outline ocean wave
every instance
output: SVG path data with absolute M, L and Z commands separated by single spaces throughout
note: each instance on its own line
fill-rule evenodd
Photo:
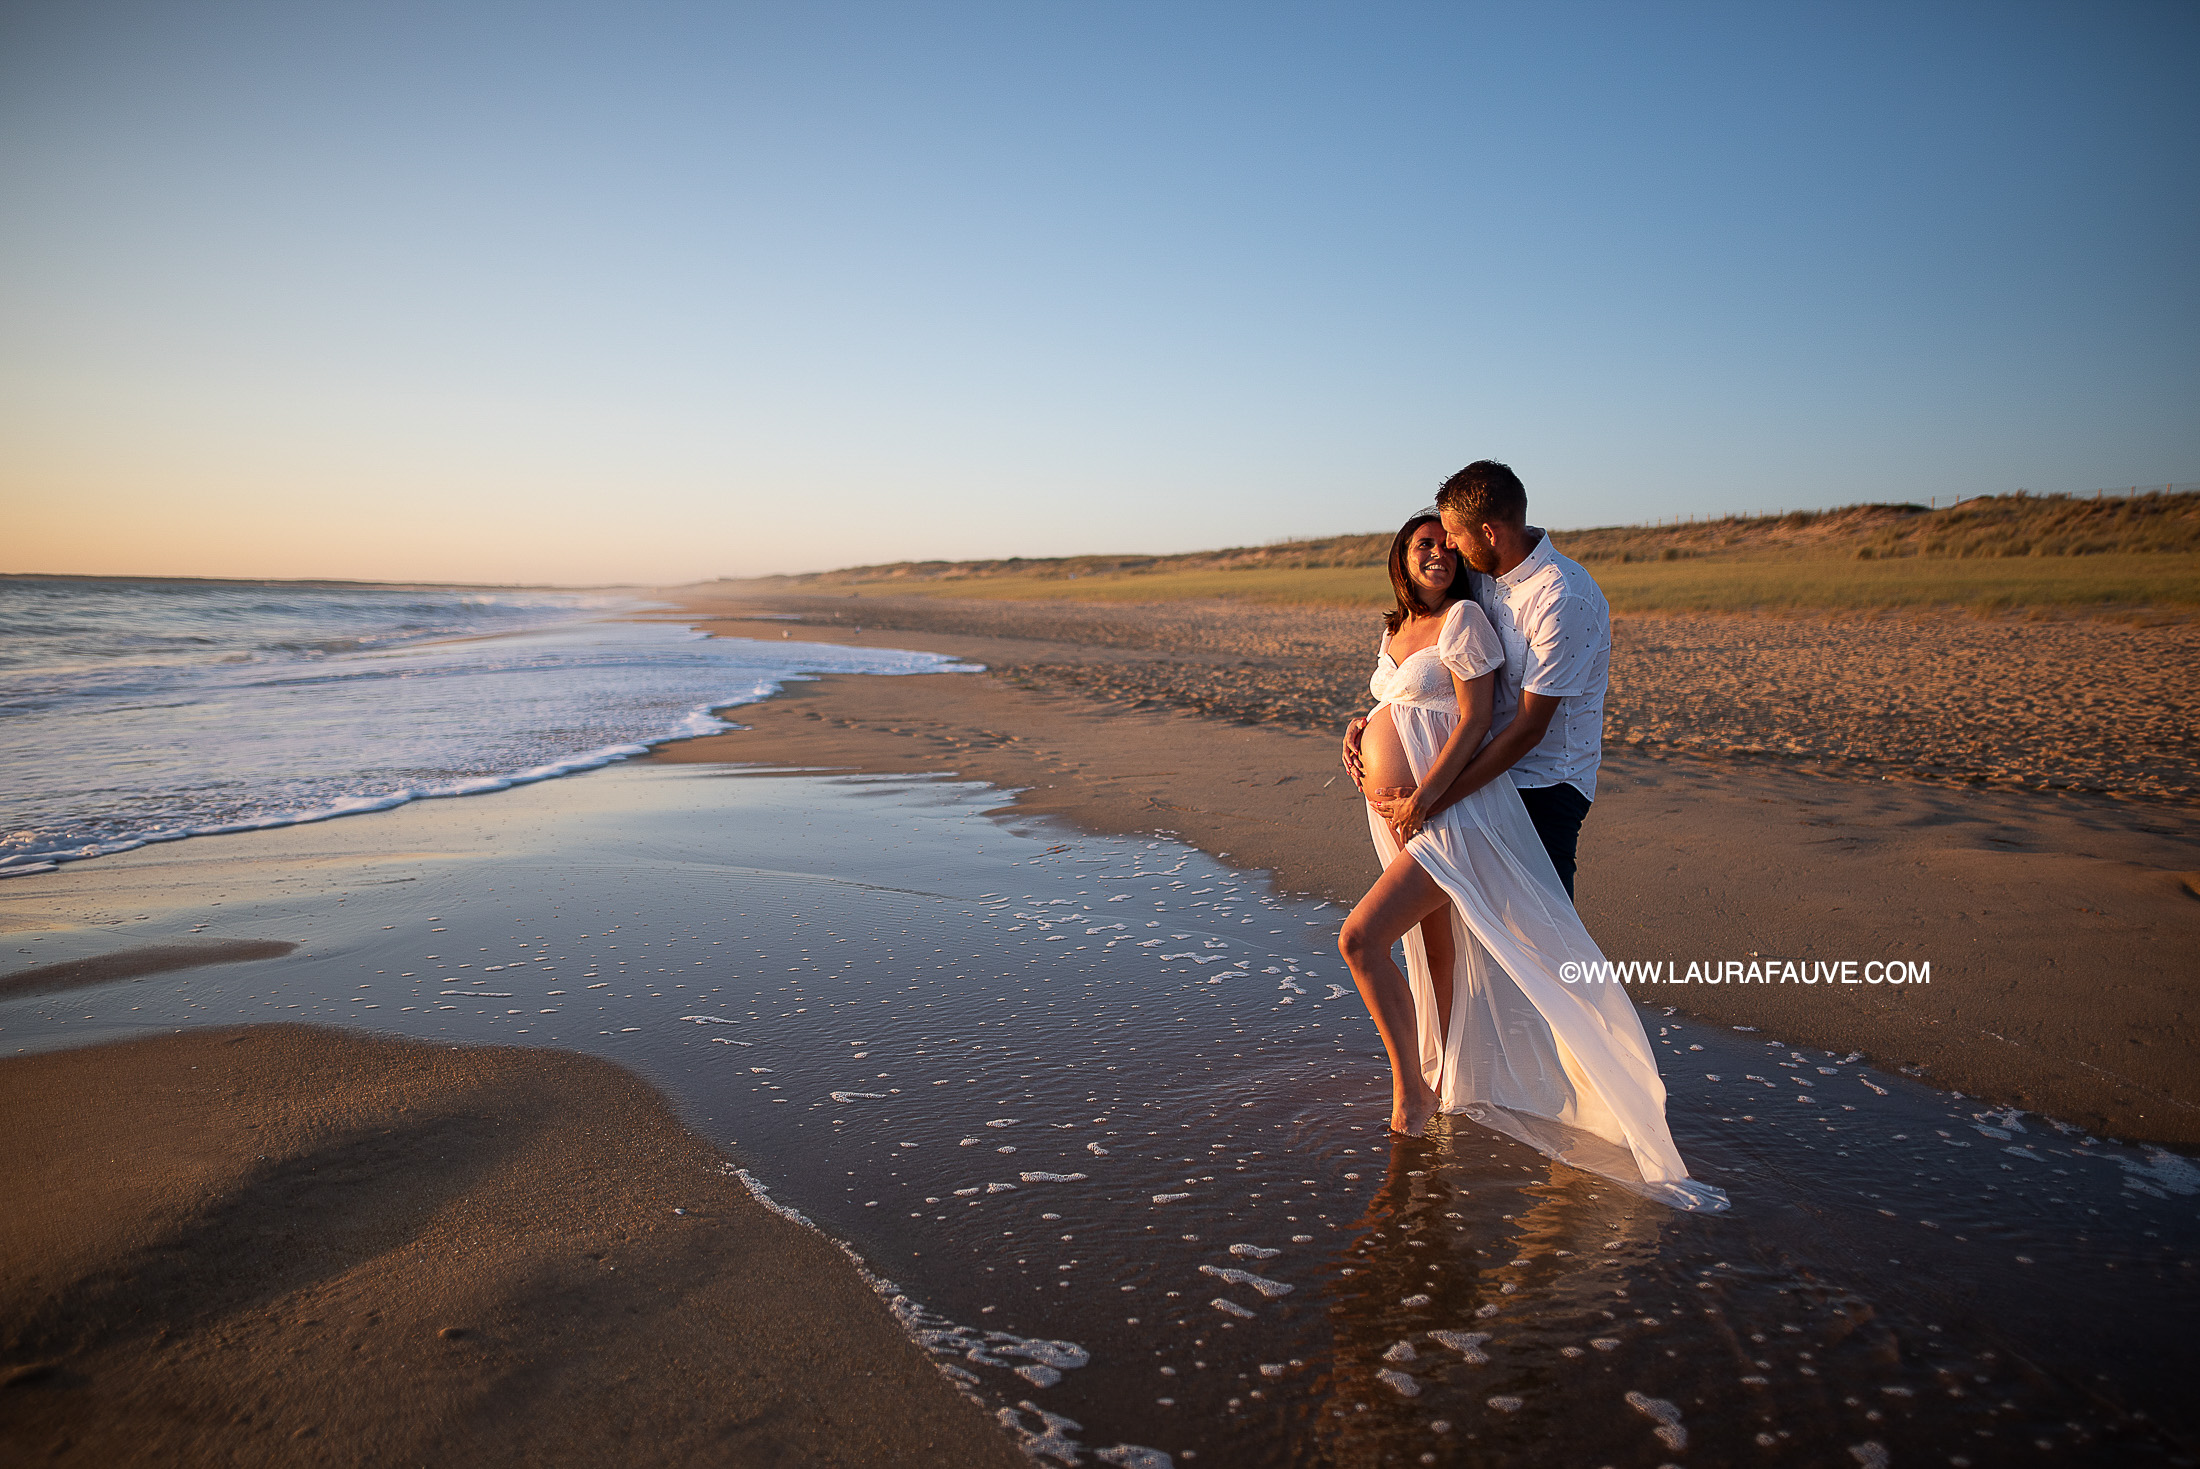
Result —
M 197 607 L 168 588 L 152 592 L 150 611 L 108 583 L 84 593 L 97 615 L 69 607 L 44 583 L 36 598 L 8 600 L 22 584 L 0 581 L 7 623 L 36 623 L 42 605 L 76 648 L 76 666 L 0 668 L 0 755 L 12 777 L 0 805 L 0 877 L 162 842 L 301 824 L 393 808 L 417 800 L 487 793 L 600 767 L 666 744 L 732 728 L 717 712 L 769 697 L 789 681 L 831 672 L 915 673 L 962 667 L 934 654 L 714 637 L 674 623 L 577 619 L 645 605 L 602 598 L 499 601 L 465 592 L 429 604 L 412 592 L 382 604 L 345 589 L 318 607 L 307 590 L 254 599 L 225 588 Z M 436 641 L 414 636 L 425 625 L 447 630 L 461 605 L 551 621 Z M 141 635 L 156 624 L 162 638 L 187 651 L 160 659 Z M 83 650 L 102 621 L 113 629 L 106 658 Z M 255 655 L 239 662 L 207 657 L 208 648 Z M 330 623 L 362 623 L 333 638 Z

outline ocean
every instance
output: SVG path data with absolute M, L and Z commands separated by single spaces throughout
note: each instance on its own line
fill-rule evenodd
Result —
M 681 625 L 621 619 L 653 605 L 631 595 L 546 590 L 257 584 L 0 577 L 0 763 L 9 772 L 0 800 L 0 876 L 18 875 L 157 842 L 278 826 L 388 809 L 421 798 L 478 794 L 601 766 L 665 742 L 729 728 L 714 712 L 768 697 L 787 681 L 826 672 L 931 673 L 953 665 L 935 655 L 709 637 Z

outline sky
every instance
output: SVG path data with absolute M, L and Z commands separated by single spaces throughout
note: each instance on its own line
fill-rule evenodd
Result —
M 0 10 L 0 572 L 652 584 L 925 558 L 1187 550 L 1394 527 L 1469 459 L 1505 459 L 1529 486 L 1532 519 L 1562 529 L 1700 514 L 2200 480 L 2200 7 L 2181 3 L 1958 4 L 972 3 L 567 4 L 17 0 Z

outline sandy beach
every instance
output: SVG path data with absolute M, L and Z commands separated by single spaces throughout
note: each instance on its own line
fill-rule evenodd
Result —
M 1607 753 L 1685 754 L 1860 778 L 2089 794 L 2190 808 L 2200 796 L 2200 686 L 2186 672 L 2200 661 L 2200 624 L 2178 618 L 2136 623 L 2081 617 L 1979 617 L 1942 611 L 1817 614 L 1617 615 L 1605 738 Z M 1150 604 L 964 600 L 937 596 L 749 594 L 703 587 L 670 594 L 699 614 L 767 611 L 790 619 L 795 636 L 968 652 L 1015 685 L 1086 697 L 1111 710 L 1178 710 L 1228 722 L 1330 732 L 1367 708 L 1375 617 L 1368 609 L 1209 600 Z
M 982 1413 L 915 1354 L 885 1305 L 826 1238 L 768 1213 L 651 1090 L 623 1069 L 565 1051 L 437 1046 L 290 1025 L 212 1029 L 0 1064 L 0 1169 L 12 1201 L 0 1265 L 0 1310 L 8 1321 L 0 1438 L 10 1460 L 92 1464 L 553 1462 L 1009 1465 L 1021 1461 Z
M 1582 910 L 1612 958 L 1661 962 L 1897 960 L 1932 965 L 1927 986 L 1643 988 L 1684 1150 L 1750 1207 L 1687 1231 L 1519 1148 L 1459 1137 L 1377 1153 L 1352 1108 L 1381 1086 L 1364 1014 L 1331 978 L 1334 922 L 1375 876 L 1359 801 L 1338 771 L 1333 723 L 1358 710 L 1367 614 L 1191 604 L 1157 607 L 848 606 L 687 596 L 680 615 L 725 636 L 910 648 L 988 664 L 990 674 L 826 675 L 737 712 L 742 725 L 600 773 L 350 820 L 147 848 L 0 885 L 2 1039 L 39 1038 L 0 1064 L 19 1228 L 7 1243 L 0 1444 L 58 1461 L 868 1463 L 1090 1462 L 1080 1418 L 1122 1463 L 1215 1462 L 1233 1442 L 1340 1463 L 1442 1441 L 1393 1381 L 1407 1338 L 1468 1342 L 1443 1401 L 1477 1406 L 1499 1380 L 1534 1405 L 1610 1391 L 1612 1413 L 1486 1418 L 1484 1441 L 1610 1455 L 1640 1417 L 1623 1392 L 1681 1404 L 1707 1452 L 1793 1432 L 1937 1444 L 2002 1427 L 1897 1397 L 2001 1373 L 2015 1344 L 2070 1318 L 2091 1276 L 2166 1300 L 2194 1266 L 2182 1239 L 2156 1241 L 2191 1185 L 2175 1154 L 2064 1143 L 2034 1113 L 2127 1144 L 2200 1145 L 2200 1084 L 2189 1004 L 2200 848 L 2176 791 L 2125 800 L 2073 788 L 2120 767 L 2113 732 L 2007 715 L 1979 780 L 1922 761 L 1783 754 L 1685 689 L 1809 641 L 1792 627 L 1720 623 L 1678 692 L 1629 694 L 1614 724 L 1663 700 L 1706 739 L 1614 742 L 1583 844 Z M 2041 1425 L 2083 1420 L 2074 1443 L 2181 1442 L 2148 1328 L 2135 1337 L 2069 1330 L 2047 1375 L 2002 1389 Z M 1863 1108 L 1885 1112 L 1865 1148 L 1826 1156 L 1875 1207 L 1827 1217 L 1797 1168 Z M 1777 1385 L 1777 1411 L 1706 1388 L 1698 1368 L 1751 1330 Z M 1802 1125 L 1726 1099 L 1745 1066 L 1805 1072 Z M 1826 724 L 1856 745 L 1902 692 L 1848 678 Z M 1074 1003 L 1047 994 L 1057 940 L 1118 954 Z M 1126 921 L 1151 903 L 1150 927 L 1245 956 L 1211 989 L 1206 954 L 1136 948 Z M 1940 1185 L 1954 1127 L 2004 1140 L 2029 1163 L 1964 1153 L 1966 1206 Z M 1126 1147 L 1123 1116 L 1159 1106 L 1217 1140 Z M 2058 1147 L 2101 1184 L 2008 1196 Z M 862 1240 L 872 1279 L 913 1271 L 924 1305 L 893 1307 L 832 1241 Z M 1979 1242 L 2055 1263 L 2053 1289 L 2016 1290 Z M 727 1166 L 759 1167 L 824 1233 L 761 1206 Z M 1356 1393 L 1397 1409 L 1304 1431 L 1293 1415 Z M 2124 1210 L 2111 1243 L 2057 1234 L 2065 1206 Z M 2108 646 L 2076 624 L 2058 654 L 2032 626 L 2029 657 L 2075 666 Z M 1947 1287 L 1889 1296 L 1880 1257 L 1926 1268 Z M 1888 1398 L 1821 1395 L 1816 1364 L 1838 1362 Z M 1682 1336 L 1683 1298 L 1718 1284 L 1725 1307 Z M 1050 1111 L 1031 1078 L 1064 1065 L 1083 1079 Z M 1138 967 L 1149 952 L 1198 971 L 1162 985 Z M 1058 929 L 1024 896 L 1093 907 Z M 1303 1311 L 1270 1278 L 1324 1279 Z M 2116 1377 L 2105 1399 L 2074 1383 L 2099 1363 Z M 1797 1207 L 1821 1219 L 1809 1239 L 1778 1232 Z M 1782 1261 L 1725 1284 L 1729 1259 Z M 1821 1319 L 1790 1306 L 1828 1280 Z M 1442 1248 L 1395 1259 L 1400 1232 Z
M 2046 1112 L 2121 1137 L 2200 1146 L 2200 1039 L 2189 1001 L 2200 945 L 2200 837 L 2189 798 L 2200 747 L 2193 629 L 2105 623 L 1725 618 L 1620 620 L 1604 774 L 1583 838 L 1579 904 L 1611 958 L 1675 963 L 1771 960 L 1930 962 L 1927 986 L 1662 986 L 1639 997 L 1700 1018 L 1866 1055 L 1967 1093 Z M 1375 617 L 1364 612 L 1209 604 L 1075 606 L 962 602 L 864 597 L 684 602 L 715 631 L 909 646 L 987 663 L 991 678 L 822 679 L 742 714 L 751 730 L 671 746 L 654 758 L 957 772 L 1017 790 L 1014 809 L 1057 814 L 1098 831 L 1170 831 L 1303 891 L 1349 906 L 1376 875 L 1356 794 L 1338 774 L 1335 730 L 1363 708 Z M 1902 650 L 1923 648 L 1962 698 L 1927 699 Z
M 1730 1469 L 2200 1469 L 2191 1323 L 2200 1308 L 2200 484 L 2191 320 L 2200 5 L 1645 7 L 1052 5 L 611 7 L 69 5 L 7 12 L 9 261 L 0 594 L 0 1465 L 676 1469 Z M 1466 689 L 1448 746 L 1438 661 L 1378 665 L 1384 614 L 1496 587 L 1489 623 L 1514 686 L 1571 688 L 1547 738 L 1399 848 L 1342 758 L 1363 715 L 1371 790 L 1513 747 Z

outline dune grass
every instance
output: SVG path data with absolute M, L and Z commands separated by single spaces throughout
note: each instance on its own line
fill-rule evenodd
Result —
M 1957 559 L 1917 558 L 1866 561 L 1807 558 L 1749 560 L 1601 561 L 1590 568 L 1617 612 L 1707 612 L 1761 610 L 1864 610 L 1945 606 L 1985 611 L 2034 608 L 2096 611 L 2200 606 L 2200 554 L 2153 554 Z M 1381 567 L 1277 568 L 1196 571 L 893 581 L 870 582 L 855 590 L 867 595 L 1090 602 L 1156 602 L 1216 598 L 1303 605 L 1385 606 L 1392 598 Z
M 1076 576 L 990 576 L 981 578 L 869 582 L 855 589 L 864 595 L 915 596 L 994 600 L 1038 600 L 1076 602 L 1155 602 L 1217 598 L 1300 605 L 1389 605 L 1392 597 L 1385 569 L 1378 567 L 1266 568 L 1090 574 Z
M 1591 568 L 1615 610 L 1632 612 L 1818 609 L 1865 610 L 1904 607 L 1956 606 L 1982 610 L 2012 608 L 2112 609 L 2146 607 L 2188 607 L 2200 603 L 2200 554 L 2131 553 L 2065 557 L 2032 556 L 1966 559 L 1913 558 L 1868 561 L 1815 559 L 1747 561 L 1603 562 Z
M 2200 604 L 2200 485 L 2172 485 L 2143 494 L 1981 496 L 1940 507 L 1889 503 L 1552 532 L 1559 549 L 1587 565 L 1620 612 L 1863 611 L 1910 607 L 2081 611 L 2097 614 L 2183 616 Z M 1110 603 L 1221 599 L 1300 605 L 1387 606 L 1391 599 L 1383 564 L 1392 535 L 1369 533 L 1168 555 L 1099 555 L 1030 559 L 906 562 L 766 579 L 743 584 L 762 592 Z

